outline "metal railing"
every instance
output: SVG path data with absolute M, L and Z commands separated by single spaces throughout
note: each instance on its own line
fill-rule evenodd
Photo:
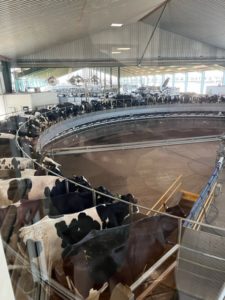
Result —
M 88 113 L 64 120 L 58 123 L 53 125 L 40 135 L 37 145 L 37 150 L 40 152 L 48 143 L 53 141 L 73 132 L 75 132 L 104 124 L 112 124 L 116 122 L 122 121 L 126 121 L 143 118 L 159 118 L 168 117 L 169 113 L 173 117 L 180 117 L 185 115 L 174 115 L 177 114 L 186 114 L 186 117 L 191 116 L 191 114 L 199 114 L 199 117 L 204 117 L 204 114 L 211 114 L 211 117 L 216 117 L 220 118 L 225 116 L 221 115 L 218 115 L 218 113 L 225 112 L 225 104 L 219 104 L 215 105 L 209 104 L 204 105 L 194 104 L 178 104 L 174 105 L 161 105 L 133 107 L 107 110 L 103 111 Z
M 188 219 L 195 220 L 197 219 L 201 211 L 204 207 L 204 204 L 207 199 L 208 198 L 210 193 L 218 178 L 220 171 L 220 167 L 216 166 L 216 167 L 213 172 L 206 185 L 201 192 L 199 197 L 194 204 L 188 216 Z M 186 227 L 192 228 L 192 224 L 188 221 L 187 220 L 184 224 L 185 228 Z
M 178 221 L 178 245 L 174 248 L 164 257 L 160 260 L 153 266 L 131 286 L 131 290 L 135 290 L 157 267 L 161 265 L 161 263 L 177 250 L 178 250 L 178 257 L 179 255 L 179 249 L 181 242 L 182 236 L 182 232 L 184 229 L 183 225 L 188 224 L 188 227 L 190 224 L 198 226 L 203 226 L 207 228 L 211 228 L 215 230 L 225 230 L 219 227 L 208 224 L 204 224 L 204 223 L 193 220 L 196 216 L 202 206 L 202 201 L 204 201 L 206 196 L 207 196 L 208 192 L 217 179 L 220 169 L 217 164 L 217 166 L 202 192 L 201 195 L 196 203 L 193 208 L 193 212 L 189 214 L 188 218 L 184 218 L 171 215 L 165 212 L 160 211 L 138 204 L 131 204 L 131 203 L 114 196 L 108 195 L 104 193 L 98 191 L 92 188 L 87 187 L 75 181 L 59 175 L 51 171 L 52 173 L 57 176 L 69 182 L 85 189 L 91 192 L 93 196 L 93 205 L 96 205 L 96 196 L 99 195 L 107 197 L 115 201 L 120 201 L 128 205 L 132 208 L 133 205 L 137 206 L 140 209 L 144 210 L 147 214 L 150 212 L 155 215 L 155 214 L 169 217 Z M 19 128 L 16 134 L 16 139 L 17 147 L 23 152 L 24 156 L 32 160 L 32 159 L 20 146 L 18 142 L 19 132 L 26 124 L 25 121 Z M 50 171 L 45 167 L 43 167 L 39 162 L 33 161 L 37 166 L 41 167 L 47 171 Z M 46 284 L 49 280 L 45 280 Z M 57 289 L 61 289 L 58 286 Z M 54 287 L 54 285 L 51 286 Z

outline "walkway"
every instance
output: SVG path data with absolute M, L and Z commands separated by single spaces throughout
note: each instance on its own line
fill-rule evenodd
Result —
M 215 198 L 212 202 L 202 221 L 203 223 L 219 227 L 224 229 L 212 228 L 201 225 L 200 230 L 194 230 L 190 228 L 183 229 L 183 233 L 181 241 L 180 250 L 178 258 L 178 266 L 176 272 L 176 281 L 180 299 L 189 300 L 203 300 L 224 299 L 225 291 L 224 281 L 225 281 L 225 168 L 223 167 L 219 176 L 215 192 Z

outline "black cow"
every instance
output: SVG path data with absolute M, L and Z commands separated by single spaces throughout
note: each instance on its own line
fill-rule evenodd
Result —
M 52 198 L 61 195 L 65 195 L 65 194 L 77 191 L 78 192 L 84 192 L 88 191 L 84 188 L 77 185 L 66 180 L 62 180 L 62 181 L 57 183 L 51 191 L 49 191 L 49 194 Z M 74 176 L 74 177 L 69 180 L 71 180 L 86 187 L 92 188 L 91 187 L 91 186 L 87 179 L 83 176 Z
M 49 209 L 49 216 L 56 216 L 62 214 L 68 214 L 78 212 L 99 204 L 109 203 L 109 204 L 116 201 L 112 198 L 113 194 L 101 185 L 95 190 L 104 193 L 103 195 L 96 193 L 94 198 L 93 192 L 88 190 L 82 189 L 81 191 L 77 190 L 73 192 L 67 194 L 65 193 L 61 195 L 54 197 L 50 196 Z M 121 195 L 121 199 L 131 203 L 137 204 L 137 199 L 131 194 Z

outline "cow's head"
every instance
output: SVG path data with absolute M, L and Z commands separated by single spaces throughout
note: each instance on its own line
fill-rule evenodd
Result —
M 129 193 L 124 195 L 123 196 L 122 194 L 121 199 L 130 203 L 131 204 L 137 204 L 138 202 L 138 201 L 134 196 L 133 194 Z M 138 206 L 134 205 L 132 205 L 132 211 L 130 212 L 135 213 L 139 212 L 139 210 Z

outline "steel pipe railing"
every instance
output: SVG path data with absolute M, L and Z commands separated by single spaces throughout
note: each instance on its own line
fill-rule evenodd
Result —
M 33 163 L 42 168 L 48 172 L 50 171 L 50 172 L 56 176 L 69 182 L 85 189 L 91 192 L 96 198 L 96 195 L 100 195 L 106 197 L 107 197 L 115 201 L 119 201 L 132 206 L 136 206 L 140 209 L 142 209 L 147 212 L 150 212 L 154 214 L 164 215 L 178 220 L 182 220 L 184 222 L 190 222 L 201 226 L 202 225 L 219 230 L 224 229 L 219 227 L 208 224 L 207 225 L 203 223 L 194 221 L 190 218 L 191 216 L 187 218 L 183 218 L 172 215 L 165 212 L 161 212 L 157 210 L 152 209 L 143 205 L 137 204 L 132 204 L 129 202 L 114 196 L 109 195 L 96 190 L 92 188 L 87 187 L 73 180 L 69 179 L 54 172 L 41 165 L 41 164 L 31 158 L 22 148 L 19 144 L 18 140 L 20 131 L 26 124 L 29 120 L 21 124 L 16 133 L 16 144 L 19 150 L 22 151 L 23 155 L 33 161 Z M 224 108 L 225 110 L 225 105 Z

